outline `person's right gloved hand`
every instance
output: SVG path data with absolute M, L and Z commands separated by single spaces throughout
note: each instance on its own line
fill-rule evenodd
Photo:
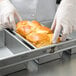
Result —
M 1 1 L 0 2 L 0 30 L 4 28 L 9 28 L 15 30 L 16 28 L 15 22 L 15 18 L 17 18 L 17 20 L 21 21 L 22 20 L 20 16 L 13 5 L 11 3 L 9 0 L 3 0 Z
M 53 43 L 56 43 L 57 39 L 59 36 L 60 32 L 62 32 L 62 40 L 61 38 L 62 41 L 66 40 L 67 36 L 71 33 L 72 33 L 72 31 L 76 30 L 76 5 L 75 7 L 76 3 L 76 0 L 62 0 L 61 3 L 58 8 L 53 22 L 51 29 L 52 30 L 54 31 Z

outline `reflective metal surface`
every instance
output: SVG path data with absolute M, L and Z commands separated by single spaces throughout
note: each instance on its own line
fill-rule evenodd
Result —
M 39 65 L 39 71 L 38 72 L 34 72 L 30 73 L 26 70 L 24 70 L 8 75 L 9 76 L 76 76 L 76 54 L 74 55 L 72 55 L 70 59 L 66 57 L 67 58 L 65 62 L 65 60 L 63 61 L 60 59 L 50 62 L 46 63 L 42 65 Z

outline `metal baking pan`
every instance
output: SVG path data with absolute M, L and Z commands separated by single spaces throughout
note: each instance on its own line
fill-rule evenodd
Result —
M 49 61 L 55 60 L 61 58 L 62 55 L 62 52 L 59 53 L 51 53 L 51 55 L 47 53 L 45 53 L 45 55 L 44 55 L 44 51 L 41 51 L 41 53 L 43 53 L 43 55 L 37 59 L 35 60 L 37 64 L 38 63 L 39 64 L 45 63 Z M 14 35 L 16 35 L 18 39 L 19 38 L 20 40 L 29 46 L 29 48 L 31 48 L 31 49 L 38 49 L 32 44 L 28 40 L 25 39 L 20 35 L 14 31 L 13 33 L 14 33 Z M 52 50 L 51 52 L 53 52 Z M 51 50 L 51 49 L 50 49 Z M 46 51 L 46 50 L 45 50 Z M 48 52 L 48 51 L 47 52 Z
M 61 58 L 63 50 L 64 51 L 68 51 L 69 49 L 74 48 L 76 47 L 76 39 L 73 39 L 73 40 L 70 38 L 68 38 L 68 40 L 67 38 L 65 42 L 61 42 L 57 44 L 54 44 L 47 46 L 39 48 L 41 51 L 41 53 L 43 53 L 43 55 L 39 58 L 36 60 L 38 64 L 41 64 L 55 59 Z M 37 48 L 33 45 L 27 40 L 25 39 L 21 36 L 15 32 L 13 32 L 20 40 L 29 46 L 30 45 L 32 49 L 39 49 Z M 42 50 L 43 49 L 45 50 Z M 45 53 L 45 56 L 44 54 Z M 50 53 L 52 54 L 49 54 Z
M 12 31 L 8 29 L 8 31 L 12 33 L 13 34 L 24 43 L 29 47 L 32 49 L 33 49 L 37 48 L 27 40 L 25 39 L 19 34 L 14 31 Z
M 24 63 L 28 61 L 40 58 L 44 56 L 46 55 L 44 54 L 48 55 L 49 54 L 50 56 L 50 53 L 46 52 L 46 49 L 49 49 L 47 47 L 45 50 L 45 48 L 40 49 L 39 47 L 39 49 L 35 48 L 34 47 L 29 44 L 26 44 L 28 43 L 21 41 L 23 40 L 19 40 L 21 39 L 17 37 L 15 33 L 12 33 L 14 32 L 6 29 L 1 32 L 4 32 L 0 34 L 3 34 L 1 39 L 3 40 L 3 44 L 5 44 L 1 47 L 0 48 L 0 70 L 3 69 L 13 66 L 19 64 Z M 30 47 L 28 46 L 30 45 Z
M 20 41 L 20 37 L 19 39 L 13 31 L 13 33 L 8 30 L 4 30 L 4 37 L 5 35 L 4 41 L 4 45 L 6 46 L 1 47 L 0 50 L 0 69 L 6 68 L 15 64 L 20 63 L 26 62 L 32 60 L 38 59 L 47 55 L 55 54 L 66 50 L 71 49 L 75 47 L 76 47 L 76 39 L 63 42 L 56 44 L 50 45 L 45 47 L 39 48 L 34 48 L 34 47 L 30 45 L 30 47 L 31 47 L 30 49 L 28 45 L 30 44 L 26 44 L 26 42 L 21 40 Z

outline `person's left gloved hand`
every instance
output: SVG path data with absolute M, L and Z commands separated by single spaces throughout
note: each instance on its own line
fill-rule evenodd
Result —
M 16 27 L 15 22 L 15 18 L 17 18 L 17 20 L 21 21 L 22 20 L 15 8 L 9 0 L 2 0 L 0 3 L 0 30 L 4 28 L 7 28 L 14 29 L 15 31 Z

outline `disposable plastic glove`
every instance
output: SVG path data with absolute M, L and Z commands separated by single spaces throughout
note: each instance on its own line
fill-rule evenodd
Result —
M 54 31 L 53 42 L 54 43 L 56 43 L 58 36 L 59 38 L 60 31 L 62 34 L 62 40 L 61 38 L 62 41 L 66 40 L 67 36 L 71 33 L 72 33 L 72 31 L 76 30 L 76 5 L 75 7 L 76 3 L 76 0 L 62 0 L 61 3 L 58 8 L 53 22 L 51 29 L 52 30 Z
M 1 1 L 0 2 L 0 30 L 4 28 L 8 28 L 13 29 L 15 30 L 16 26 L 15 25 L 15 18 L 17 18 L 17 20 L 21 21 L 22 20 L 15 8 L 11 3 L 9 0 L 3 0 Z

